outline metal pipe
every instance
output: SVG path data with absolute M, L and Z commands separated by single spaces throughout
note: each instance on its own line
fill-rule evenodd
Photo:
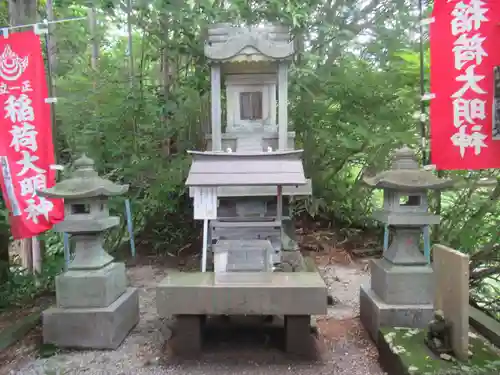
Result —
M 203 222 L 203 238 L 202 253 L 201 268 L 202 272 L 206 272 L 207 257 L 208 237 L 208 219 L 204 219 Z

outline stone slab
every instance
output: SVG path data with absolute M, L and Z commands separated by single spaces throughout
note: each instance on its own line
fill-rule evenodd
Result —
M 54 225 L 54 230 L 58 232 L 64 232 L 73 234 L 83 233 L 87 233 L 102 232 L 113 227 L 117 226 L 120 222 L 120 218 L 112 216 L 97 218 L 99 217 L 93 218 L 90 220 L 81 220 L 75 215 L 65 218 L 65 220 L 59 223 Z
M 443 311 L 445 319 L 451 324 L 452 328 L 451 338 L 452 344 L 452 348 L 456 357 L 460 360 L 468 360 L 469 328 L 469 257 L 462 253 L 442 245 L 433 245 L 433 265 L 436 276 L 436 287 L 435 308 Z
M 388 304 L 382 301 L 367 284 L 360 287 L 360 316 L 362 324 L 369 333 L 372 339 L 376 342 L 378 339 L 378 334 L 380 327 L 398 327 L 421 328 L 425 328 L 433 317 L 434 312 L 434 308 L 432 304 L 414 304 L 400 305 Z
M 60 308 L 93 308 L 106 307 L 112 304 L 118 297 L 124 293 L 127 287 L 127 283 L 126 272 L 124 263 L 112 263 L 107 266 L 98 270 L 86 270 L 84 271 L 70 270 L 56 277 L 56 292 L 57 306 Z
M 87 349 L 117 349 L 139 320 L 139 309 L 138 290 L 134 288 L 127 288 L 126 292 L 121 295 L 117 300 L 108 307 L 102 308 L 74 308 L 64 309 L 55 307 L 45 310 L 42 315 L 43 329 L 43 339 L 45 343 L 53 344 L 59 347 Z
M 489 341 L 499 348 L 500 348 L 500 322 L 487 315 L 483 312 L 473 306 L 469 306 L 469 322 L 472 327 Z
M 389 225 L 408 226 L 421 227 L 426 225 L 439 224 L 440 222 L 440 217 L 437 215 L 433 215 L 429 213 L 421 212 L 423 213 L 407 213 L 409 212 L 399 213 L 390 212 L 388 211 L 378 210 L 373 213 L 373 218 L 384 223 Z
M 225 186 L 217 188 L 217 195 L 219 198 L 226 197 L 250 197 L 248 196 L 257 197 L 276 196 L 277 194 L 276 188 L 272 186 Z M 283 186 L 283 196 L 308 196 L 312 194 L 312 184 L 310 179 L 307 179 L 305 185 L 295 186 Z M 193 194 L 192 187 L 189 188 L 189 193 L 192 198 Z
M 432 304 L 434 301 L 434 285 L 433 270 L 429 265 L 421 266 L 402 266 L 396 265 L 383 258 L 371 261 L 371 286 L 374 292 L 387 304 Z
M 315 272 L 301 272 L 247 273 L 243 272 L 233 273 L 241 278 L 241 282 L 216 283 L 214 273 L 208 272 L 177 272 L 169 275 L 159 283 L 156 289 L 156 299 L 158 314 L 162 317 L 168 317 L 174 315 L 254 315 L 321 315 L 327 313 L 327 288 L 321 276 Z M 250 278 L 251 282 L 242 282 Z

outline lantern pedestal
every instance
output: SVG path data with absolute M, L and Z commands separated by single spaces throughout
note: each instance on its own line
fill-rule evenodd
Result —
M 125 268 L 124 263 L 112 263 L 107 266 L 99 270 L 83 271 L 78 271 L 70 270 L 56 277 L 56 290 L 57 306 L 61 308 L 101 308 L 109 306 L 116 300 L 126 291 L 127 283 Z
M 362 324 L 367 330 L 374 341 L 378 341 L 378 332 L 381 327 L 400 327 L 425 328 L 433 317 L 434 312 L 434 308 L 433 304 L 389 304 L 385 302 L 367 285 L 362 285 L 360 289 L 360 316 Z
M 57 306 L 43 312 L 43 334 L 44 342 L 53 344 L 59 347 L 81 348 L 88 349 L 116 349 L 139 320 L 139 304 L 137 288 L 127 288 L 127 281 L 125 263 L 110 262 L 114 259 L 101 248 L 101 233 L 88 234 L 73 236 L 77 253 L 67 272 L 56 277 L 56 296 Z M 103 267 L 95 267 L 96 263 Z
M 47 309 L 43 313 L 43 338 L 45 343 L 50 343 L 60 347 L 94 349 L 114 349 L 118 348 L 130 331 L 137 323 L 139 319 L 139 309 L 138 290 L 134 288 L 127 288 L 125 292 L 109 306 L 98 308 L 66 308 L 56 307 Z

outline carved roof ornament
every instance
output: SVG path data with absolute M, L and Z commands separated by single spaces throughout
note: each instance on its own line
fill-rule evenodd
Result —
M 434 190 L 441 190 L 449 188 L 453 186 L 455 182 L 450 179 L 443 179 L 436 177 L 432 172 L 420 168 L 417 159 L 415 151 L 405 145 L 393 153 L 392 170 L 384 171 L 372 177 L 366 177 L 363 179 L 366 184 L 373 188 L 411 191 Z
M 239 56 L 243 56 L 250 57 L 260 55 L 266 59 L 271 60 L 277 60 L 290 59 L 294 54 L 294 44 L 290 37 L 290 33 L 288 28 L 283 26 L 244 27 L 234 26 L 227 24 L 216 24 L 209 27 L 208 32 L 208 37 L 205 43 L 205 55 L 210 59 L 214 61 L 229 61 Z
M 51 188 L 42 191 L 38 191 L 37 195 L 49 198 L 79 199 L 88 198 L 107 197 L 121 195 L 128 191 L 129 185 L 118 185 L 109 180 L 99 177 L 95 169 L 95 162 L 84 154 L 72 164 L 74 168 L 71 178 L 62 181 L 58 183 Z

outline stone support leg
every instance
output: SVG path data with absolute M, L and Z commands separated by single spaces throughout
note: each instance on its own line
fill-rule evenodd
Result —
M 308 355 L 310 352 L 311 339 L 310 341 L 311 334 L 310 321 L 311 319 L 309 315 L 285 315 L 285 349 L 287 353 L 301 356 Z
M 186 358 L 199 356 L 201 354 L 202 344 L 202 323 L 204 316 L 200 315 L 176 315 L 176 323 L 172 349 L 173 349 L 175 355 Z

